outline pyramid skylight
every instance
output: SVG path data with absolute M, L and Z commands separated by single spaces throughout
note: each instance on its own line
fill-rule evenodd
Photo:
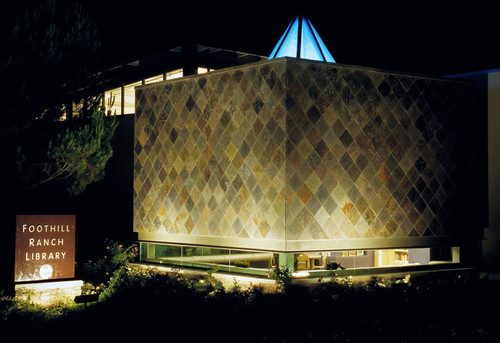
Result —
M 308 19 L 304 17 L 296 17 L 289 25 L 286 30 L 274 48 L 268 59 L 272 59 L 282 57 L 291 57 L 335 63 L 334 59 L 319 36 L 317 32 Z

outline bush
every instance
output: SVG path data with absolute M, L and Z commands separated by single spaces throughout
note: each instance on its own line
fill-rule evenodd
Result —
M 234 261 L 234 266 L 239 267 L 245 268 L 249 268 L 250 266 L 250 262 L 246 261 Z
M 145 269 L 141 268 L 136 268 L 126 265 L 115 271 L 110 280 L 108 285 L 99 296 L 99 302 L 102 303 L 108 302 L 120 307 L 135 307 L 140 308 L 144 307 L 155 308 L 174 308 L 177 306 L 171 304 L 184 304 L 189 303 L 198 298 L 194 283 L 181 275 L 175 271 L 169 274 L 165 273 L 160 273 L 150 268 Z
M 135 244 L 125 248 L 122 244 L 109 240 L 105 240 L 105 247 L 104 256 L 94 261 L 90 260 L 83 263 L 80 271 L 82 279 L 95 287 L 98 287 L 95 285 L 105 285 L 113 274 L 127 263 L 134 261 L 138 254 L 138 249 Z M 87 285 L 90 289 L 93 286 Z
M 168 274 L 162 274 L 152 269 L 132 268 L 126 264 L 115 271 L 99 301 L 86 309 L 57 308 L 45 309 L 0 297 L 0 331 L 8 328 L 9 332 L 30 331 L 39 339 L 45 338 L 66 327 L 69 334 L 74 328 L 90 327 L 97 331 L 88 331 L 88 335 L 108 334 L 110 340 L 134 340 L 130 331 L 122 324 L 132 319 L 140 327 L 161 327 L 172 339 L 185 340 L 187 331 L 190 341 L 206 339 L 206 333 L 222 327 L 230 342 L 244 328 L 246 341 L 301 341 L 412 342 L 481 342 L 496 341 L 494 335 L 498 333 L 497 318 L 483 308 L 486 303 L 491 309 L 500 306 L 499 283 L 465 275 L 404 277 L 393 280 L 379 277 L 367 282 L 358 282 L 349 277 L 332 279 L 307 288 L 287 287 L 291 284 L 290 270 L 276 266 L 269 276 L 288 291 L 277 293 L 264 293 L 255 288 L 245 291 L 236 281 L 226 290 L 212 276 L 216 269 L 208 271 L 205 281 L 214 283 L 210 289 L 199 291 L 194 287 L 195 283 L 188 280 L 176 270 Z M 37 322 L 46 336 L 41 336 L 39 331 L 31 329 Z M 135 332 L 143 339 L 148 333 L 146 329 Z M 153 330 L 151 335 L 157 335 L 157 330 Z M 197 329 L 192 330 L 194 322 Z
M 328 270 L 332 270 L 343 269 L 341 270 L 346 269 L 340 265 L 342 264 L 335 262 L 337 261 L 328 261 L 326 268 Z
M 69 314 L 79 307 L 71 301 L 61 301 L 48 305 L 40 305 L 32 303 L 29 298 L 26 299 L 5 297 L 0 298 L 0 322 L 4 320 L 22 322 L 26 321 L 33 322 L 38 322 L 42 323 L 52 321 L 63 317 Z
M 293 279 L 292 276 L 292 271 L 288 268 L 284 266 L 282 266 L 276 265 L 273 269 L 273 270 L 269 272 L 268 277 L 271 279 L 275 280 L 275 281 L 278 291 L 283 292 L 285 292 L 287 288 L 291 285 Z
M 213 276 L 213 273 L 216 273 L 219 269 L 220 268 L 216 266 L 211 269 L 207 270 L 207 274 L 204 278 L 203 281 L 206 285 L 207 289 L 207 292 L 211 295 L 219 293 L 225 293 L 225 289 L 221 281 L 217 279 Z

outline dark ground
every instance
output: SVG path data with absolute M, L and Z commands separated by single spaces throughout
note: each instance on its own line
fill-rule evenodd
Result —
M 498 342 L 499 334 L 497 310 L 500 304 L 499 281 L 479 279 L 477 272 L 450 275 L 411 278 L 411 284 L 401 283 L 383 287 L 381 280 L 354 285 L 324 282 L 312 287 L 293 287 L 283 294 L 265 294 L 258 292 L 221 292 L 210 295 L 179 284 L 167 283 L 166 287 L 159 287 L 158 281 L 127 286 L 107 302 L 96 303 L 83 311 L 74 312 L 53 320 L 39 320 L 24 314 L 10 315 L 8 320 L 0 321 L 1 335 L 14 334 L 14 341 L 72 341 L 139 341 L 230 342 L 439 342 Z

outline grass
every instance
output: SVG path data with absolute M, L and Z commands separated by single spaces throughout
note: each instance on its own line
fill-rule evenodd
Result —
M 204 341 L 231 342 L 482 342 L 497 342 L 499 332 L 496 312 L 500 304 L 499 285 L 497 281 L 481 279 L 474 273 L 407 278 L 394 281 L 376 279 L 369 282 L 354 283 L 348 277 L 326 282 L 322 281 L 311 287 L 288 286 L 284 292 L 266 293 L 258 289 L 243 290 L 237 283 L 231 288 L 224 288 L 207 276 L 204 289 L 177 273 L 168 275 L 155 273 L 151 270 L 136 270 L 124 267 L 116 271 L 99 300 L 83 310 L 83 305 L 59 304 L 49 307 L 39 307 L 5 298 L 0 301 L 0 331 L 5 338 L 7 334 L 16 335 L 20 341 L 34 341 L 49 338 L 49 342 L 60 341 L 142 341 L 151 339 L 188 342 Z

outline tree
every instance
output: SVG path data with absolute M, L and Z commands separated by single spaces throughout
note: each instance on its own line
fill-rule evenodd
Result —
M 82 6 L 76 2 L 48 0 L 42 0 L 35 3 L 18 18 L 9 43 L 5 45 L 9 52 L 0 66 L 0 151 L 4 162 L 0 172 L 0 189 L 15 191 L 33 185 L 33 181 L 45 177 L 39 184 L 62 178 L 71 179 L 73 184 L 68 188 L 71 194 L 79 194 L 90 183 L 102 179 L 106 162 L 112 154 L 110 142 L 116 127 L 116 120 L 107 120 L 102 112 L 94 110 L 101 100 L 94 88 L 100 83 L 100 65 L 98 55 L 100 44 L 96 27 L 85 13 Z M 63 114 L 71 118 L 73 101 L 84 104 L 79 113 L 79 119 L 72 121 L 71 126 L 62 133 L 58 132 Z M 80 162 L 71 164 L 77 156 Z
M 96 27 L 85 13 L 81 5 L 73 2 L 48 0 L 35 3 L 33 7 L 17 18 L 17 23 L 13 30 L 8 59 L 3 65 L 2 71 L 3 81 L 2 96 L 6 97 L 2 103 L 2 121 L 13 123 L 21 129 L 40 122 L 58 120 L 64 113 L 72 110 L 67 103 L 70 98 L 80 97 L 91 108 L 98 100 L 94 95 L 84 92 L 99 82 L 99 64 L 98 51 L 100 43 Z
M 38 183 L 39 184 L 54 180 L 67 180 L 66 187 L 69 193 L 73 195 L 79 194 L 84 191 L 87 186 L 93 182 L 101 181 L 105 175 L 105 167 L 106 163 L 112 155 L 111 139 L 118 124 L 115 117 L 105 117 L 104 111 L 95 108 L 89 124 L 79 125 L 71 131 L 68 127 L 64 132 L 58 134 L 56 139 L 48 143 L 48 151 L 47 153 L 48 161 L 43 164 L 43 171 L 47 174 L 46 178 Z

